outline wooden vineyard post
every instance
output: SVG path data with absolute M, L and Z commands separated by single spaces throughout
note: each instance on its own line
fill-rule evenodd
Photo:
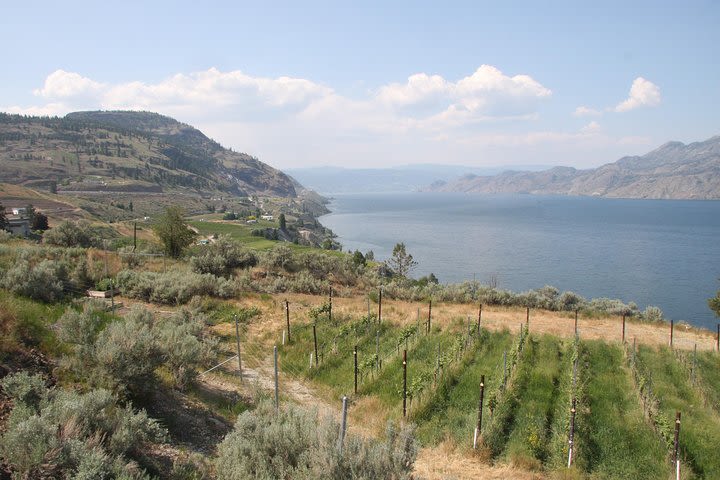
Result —
M 570 423 L 569 440 L 568 463 L 568 468 L 570 468 L 572 464 L 574 443 L 575 413 L 576 415 L 576 399 L 577 398 L 573 397 L 572 402 L 571 414 Z
M 376 332 L 376 370 L 378 370 L 379 372 L 380 366 L 380 347 L 379 349 L 380 341 L 379 339 L 380 333 L 379 329 Z
M 503 354 L 503 391 L 505 391 L 507 383 L 507 351 L 504 351 Z
M 669 344 L 670 348 L 673 348 L 673 341 L 674 325 L 674 321 L 672 320 L 670 320 L 670 337 Z
M 379 289 L 379 293 L 378 312 L 378 325 L 380 325 L 382 320 L 382 287 L 380 287 Z
M 406 417 L 406 410 L 407 388 L 407 350 L 404 350 L 403 355 L 403 360 L 402 364 L 403 368 L 403 417 Z
M 625 341 L 626 323 L 626 316 L 624 313 L 622 316 L 622 342 L 624 345 Z
M 674 442 L 674 448 L 673 459 L 674 465 L 676 472 L 676 480 L 680 480 L 680 470 L 679 447 L 679 438 L 681 419 L 681 414 L 678 410 L 676 413 L 675 427 Z
M 313 332 L 314 346 L 315 364 L 317 367 L 318 363 L 318 349 L 317 340 L 316 329 L 316 325 L 313 325 Z
M 429 302 L 428 316 L 427 323 L 427 332 L 429 335 L 431 328 L 431 321 L 432 303 L 432 299 L 430 299 Z
M 528 307 L 526 307 L 526 325 L 530 326 L 529 325 L 530 313 L 530 308 Z
M 357 345 L 355 345 L 355 347 L 353 351 L 354 363 L 354 393 L 357 394 L 358 379 L 358 368 L 357 349 Z
M 717 326 L 716 346 L 716 349 L 719 353 L 720 351 L 720 323 L 718 323 Z
M 481 303 L 479 306 L 478 314 L 477 331 L 479 335 L 481 331 L 481 326 L 482 310 L 483 306 Z
M 578 334 L 578 310 L 575 310 L 574 327 L 575 336 L 579 335 Z
M 290 317 L 289 304 L 288 300 L 285 300 L 286 319 L 287 335 L 287 339 L 288 345 L 291 341 L 290 336 Z
M 330 286 L 329 291 L 329 309 L 328 318 L 330 323 L 332 323 L 332 303 L 333 293 L 332 286 Z
M 243 381 L 242 367 L 241 356 L 240 339 L 239 332 L 239 323 L 238 316 L 234 315 L 235 326 L 236 332 L 236 341 L 238 361 L 239 370 L 239 374 L 241 382 Z
M 274 380 L 275 392 L 274 390 L 275 396 L 275 406 L 277 412 L 279 409 L 279 392 L 278 369 L 278 351 L 277 346 L 274 346 Z
M 341 454 L 342 452 L 343 444 L 347 426 L 347 396 L 343 396 L 342 401 L 342 414 L 340 434 L 338 441 L 338 449 Z
M 477 423 L 474 434 L 473 445 L 473 449 L 477 449 L 477 442 L 479 437 L 481 433 L 482 421 L 482 415 L 484 395 L 484 384 L 485 376 L 481 374 L 480 389 L 480 393 L 478 409 L 478 418 Z

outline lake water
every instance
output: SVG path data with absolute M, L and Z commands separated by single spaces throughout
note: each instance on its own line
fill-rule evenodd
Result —
M 706 300 L 714 296 L 720 285 L 720 201 L 633 200 L 558 196 L 443 194 L 435 193 L 399 193 L 395 194 L 348 194 L 335 196 L 329 207 L 332 213 L 321 217 L 321 223 L 335 231 L 345 250 L 373 250 L 377 260 L 388 259 L 396 242 L 405 242 L 407 249 L 420 264 L 412 274 L 416 277 L 433 272 L 443 284 L 475 279 L 485 284 L 493 274 L 497 276 L 500 288 L 520 291 L 551 285 L 563 290 L 571 290 L 588 298 L 607 297 L 636 302 L 642 310 L 648 305 L 660 306 L 667 317 L 714 329 L 717 321 Z

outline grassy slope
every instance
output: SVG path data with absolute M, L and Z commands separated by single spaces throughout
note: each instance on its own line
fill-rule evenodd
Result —
M 470 441 L 476 424 L 480 376 L 485 375 L 486 385 L 497 384 L 502 378 L 493 378 L 492 374 L 498 371 L 496 367 L 502 360 L 503 352 L 510 349 L 514 339 L 508 331 L 487 333 L 481 341 L 477 350 L 460 374 L 441 386 L 428 404 L 414 418 L 419 423 L 418 436 L 426 446 L 438 443 L 448 436 L 452 437 L 457 443 L 466 444 Z M 486 405 L 484 411 L 485 415 L 490 415 Z
M 584 343 L 585 354 L 582 359 L 588 371 L 586 390 L 586 400 L 587 410 L 581 413 L 578 422 L 579 431 L 577 465 L 590 473 L 592 478 L 613 479 L 643 479 L 666 478 L 669 472 L 666 457 L 667 451 L 659 438 L 645 421 L 642 410 L 633 389 L 632 380 L 624 365 L 622 351 L 616 346 L 596 341 Z
M 703 406 L 703 402 L 688 380 L 686 371 L 675 358 L 673 353 L 666 347 L 655 349 L 642 346 L 639 350 L 639 357 L 652 376 L 653 391 L 660 401 L 661 411 L 667 419 L 675 419 L 675 411 L 680 411 L 682 415 L 680 442 L 682 456 L 699 478 L 717 478 L 720 473 L 720 458 L 717 454 L 717 447 L 720 443 L 720 420 L 711 408 Z
M 544 439 L 549 436 L 549 428 L 557 399 L 557 385 L 559 381 L 561 361 L 560 342 L 554 337 L 543 335 L 538 338 L 530 337 L 527 347 L 526 356 L 521 363 L 517 383 L 517 406 L 504 454 L 506 458 L 517 464 L 536 464 L 536 461 L 543 461 L 547 455 Z

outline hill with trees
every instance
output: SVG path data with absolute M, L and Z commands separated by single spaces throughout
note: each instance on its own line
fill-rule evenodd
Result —
M 282 197 L 297 197 L 295 183 L 290 177 L 249 155 L 226 149 L 193 127 L 156 113 L 131 111 L 71 112 L 64 117 L 30 117 L 0 113 L 0 181 L 43 189 L 73 191 L 162 192 L 177 190 L 242 196 L 267 195 Z

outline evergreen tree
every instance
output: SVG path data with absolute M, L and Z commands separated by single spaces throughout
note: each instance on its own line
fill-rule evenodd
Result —
M 48 218 L 46 215 L 40 212 L 36 212 L 33 217 L 31 224 L 31 229 L 36 230 L 45 231 L 49 229 Z
M 183 218 L 183 211 L 180 207 L 172 206 L 165 209 L 164 213 L 153 227 L 154 231 L 164 246 L 165 253 L 173 258 L 179 258 L 183 252 L 193 241 L 195 237 L 195 233 L 189 229 Z
M 405 244 L 401 242 L 394 246 L 392 256 L 387 262 L 388 266 L 400 277 L 406 277 L 418 264 L 418 262 L 414 260 L 412 255 L 407 253 Z
M 280 230 L 285 231 L 286 231 L 286 219 L 284 213 L 281 213 L 279 216 L 279 224 Z

